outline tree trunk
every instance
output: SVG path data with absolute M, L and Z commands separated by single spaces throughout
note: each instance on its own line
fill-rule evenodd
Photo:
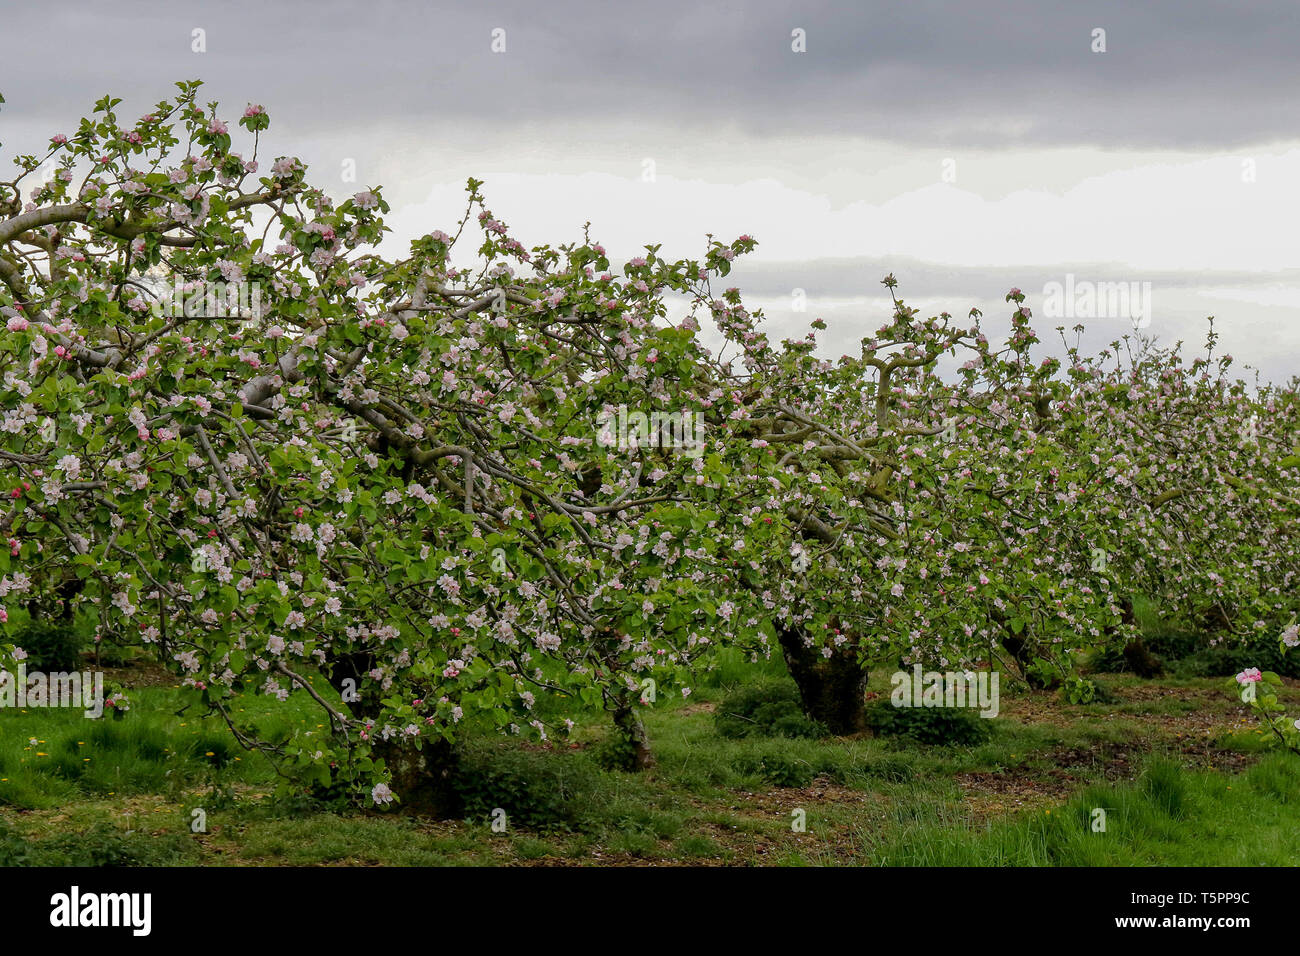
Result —
M 419 751 L 397 740 L 374 739 L 371 743 L 372 758 L 383 760 L 391 775 L 390 788 L 400 799 L 400 811 L 446 818 L 457 815 L 460 809 L 460 799 L 453 786 L 458 757 L 453 746 L 442 739 L 426 741 Z M 375 665 L 374 656 L 367 652 L 330 655 L 327 677 L 355 719 L 376 718 L 382 709 L 378 696 L 359 696 L 353 701 L 344 691 L 361 687 L 361 677 Z M 343 682 L 349 679 L 354 682 L 347 688 Z
M 33 621 L 58 621 L 69 623 L 74 619 L 73 600 L 84 588 L 84 581 L 76 578 L 67 578 L 29 599 L 26 603 L 26 609 Z
M 624 769 L 637 771 L 653 766 L 654 760 L 644 726 L 632 705 L 631 697 L 626 695 L 619 699 L 613 710 L 613 721 L 621 738 L 620 742 L 626 751 Z
M 1061 684 L 1059 675 L 1045 675 L 1038 669 L 1032 666 L 1036 657 L 1034 644 L 1024 637 L 1013 632 L 1008 628 L 1004 629 L 1002 643 L 1004 647 L 1020 667 L 1022 676 L 1031 688 L 1042 690 L 1055 688 Z
M 1205 611 L 1202 617 L 1202 628 L 1211 635 L 1229 632 L 1232 627 L 1232 620 L 1224 610 L 1222 606 L 1216 603 Z
M 1145 678 L 1151 678 L 1159 676 L 1163 671 L 1163 664 L 1159 657 L 1152 653 L 1139 635 L 1128 643 L 1122 652 L 1129 669 L 1138 676 Z
M 400 798 L 400 812 L 444 818 L 458 816 L 462 809 L 460 798 L 453 785 L 458 761 L 456 751 L 444 739 L 426 741 L 418 751 L 395 740 L 374 742 L 372 753 L 376 759 L 382 758 L 391 774 L 390 788 Z
M 1143 638 L 1140 634 L 1125 646 L 1123 653 L 1127 666 L 1136 675 L 1145 678 L 1152 678 L 1160 675 L 1163 671 L 1163 664 L 1159 657 L 1153 654 L 1145 644 Z M 1122 622 L 1127 625 L 1136 624 L 1136 619 L 1131 599 L 1125 597 L 1121 604 Z
M 854 642 L 848 641 L 834 650 L 829 658 L 824 656 L 820 647 L 805 645 L 802 630 L 779 628 L 778 637 L 788 669 L 798 688 L 806 716 L 824 725 L 830 733 L 840 736 L 856 733 L 865 729 L 865 696 L 868 674 L 858 660 Z
M 1002 631 L 1001 644 L 1016 662 L 1020 669 L 1022 678 L 1031 688 L 1041 690 L 1054 689 L 1062 684 L 1060 674 L 1044 674 L 1042 669 L 1034 666 L 1037 657 L 1038 645 L 1032 640 L 1028 626 L 1024 627 L 1019 634 L 1012 629 L 1009 616 L 995 607 L 989 607 L 989 614 L 992 620 L 998 624 Z
M 604 708 L 611 714 L 618 738 L 609 759 L 621 769 L 632 771 L 645 769 L 653 765 L 654 761 L 646 731 L 634 707 L 640 696 L 618 679 L 601 692 Z M 597 647 L 604 665 L 612 676 L 618 672 L 620 650 L 625 643 L 613 629 L 606 629 L 600 634 Z

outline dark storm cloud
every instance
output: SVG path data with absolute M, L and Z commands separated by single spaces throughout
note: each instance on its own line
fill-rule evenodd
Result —
M 634 121 L 708 133 L 725 124 L 756 134 L 858 134 L 937 147 L 1090 144 L 1117 146 L 1223 147 L 1295 137 L 1300 74 L 1294 67 L 1299 30 L 1294 2 L 1224 4 L 1195 0 L 1131 3 L 1002 2 L 726 3 L 704 5 L 683 0 L 647 4 L 548 2 L 450 4 L 433 2 L 148 2 L 116 0 L 112 3 L 36 5 L 5 12 L 0 89 L 9 99 L 9 119 L 72 122 L 95 97 L 111 90 L 145 106 L 170 93 L 170 80 L 200 77 L 210 81 L 209 95 L 235 105 L 254 99 L 299 130 L 373 122 L 431 124 L 451 138 L 496 124 Z M 796 26 L 807 31 L 807 54 L 791 53 L 790 34 Z M 1106 29 L 1108 53 L 1090 52 L 1092 28 Z M 206 30 L 208 53 L 190 52 L 192 29 Z M 491 30 L 505 28 L 507 53 L 490 52 Z

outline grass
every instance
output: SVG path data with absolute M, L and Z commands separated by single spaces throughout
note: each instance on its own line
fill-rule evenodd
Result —
M 967 746 L 925 746 L 900 737 L 818 738 L 720 735 L 714 713 L 737 679 L 753 680 L 752 665 L 736 659 L 685 703 L 659 704 L 645 712 L 657 766 L 637 775 L 603 769 L 597 756 L 608 725 L 599 714 L 580 724 L 577 749 L 472 740 L 465 750 L 464 819 L 434 820 L 381 812 L 344 812 L 276 794 L 273 770 L 257 755 L 240 751 L 220 721 L 184 712 L 176 688 L 155 678 L 131 689 L 133 708 L 124 720 L 88 721 L 75 711 L 0 711 L 0 864 L 163 865 L 642 865 L 1295 865 L 1300 855 L 1300 759 L 1272 752 L 1216 678 L 1170 677 L 1148 682 L 1128 675 L 1099 675 L 1113 701 L 1073 706 L 1056 694 L 1003 689 L 1001 715 L 990 722 L 988 740 Z M 278 704 L 250 696 L 242 701 L 236 718 L 282 736 L 324 732 L 311 700 Z M 873 675 L 870 692 L 888 697 L 887 675 Z M 206 833 L 190 831 L 196 808 L 206 813 Z M 1289 681 L 1284 698 L 1300 705 L 1300 687 Z M 504 831 L 491 825 L 497 807 L 507 811 Z M 1093 830 L 1096 809 L 1105 812 L 1105 831 Z
M 0 805 L 31 810 L 62 806 L 80 797 L 157 792 L 176 795 L 197 780 L 223 780 L 230 783 L 266 780 L 272 769 L 260 755 L 243 752 L 223 725 L 213 718 L 185 717 L 179 695 L 173 688 L 148 688 L 133 692 L 139 702 L 124 719 L 87 720 L 78 709 L 21 709 L 0 711 Z M 309 735 L 322 727 L 318 717 L 302 705 L 289 709 L 277 708 L 264 698 L 249 697 L 238 715 L 269 734 L 286 734 L 296 729 Z
M 884 843 L 869 842 L 867 849 L 880 865 L 945 866 L 1295 866 L 1300 842 L 1300 817 L 1295 812 L 1300 793 L 1300 762 L 1285 754 L 1271 754 L 1241 776 L 1209 772 L 1191 772 L 1168 758 L 1152 758 L 1136 781 L 1114 786 L 1091 785 L 1058 807 L 974 826 L 947 807 L 928 808 L 909 828 Z

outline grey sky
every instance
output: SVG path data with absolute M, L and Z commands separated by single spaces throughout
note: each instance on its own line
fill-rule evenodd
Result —
M 37 149 L 52 132 L 67 131 L 104 92 L 126 97 L 125 116 L 142 114 L 180 79 L 201 78 L 232 119 L 247 101 L 265 104 L 272 117 L 269 153 L 297 153 L 314 166 L 316 179 L 339 193 L 384 184 L 399 239 L 448 225 L 467 175 L 486 179 L 490 206 L 530 243 L 572 239 L 584 221 L 619 255 L 660 240 L 669 254 L 697 254 L 706 230 L 728 239 L 747 231 L 761 241 L 755 260 L 734 272 L 736 284 L 764 302 L 777 334 L 798 334 L 817 313 L 827 318 L 826 349 L 837 354 L 878 322 L 881 274 L 895 272 L 908 299 L 960 315 L 975 304 L 995 318 L 1006 286 L 1023 287 L 1037 313 L 1044 283 L 1077 276 L 1154 283 L 1153 333 L 1198 340 L 1205 315 L 1216 314 L 1226 348 L 1279 379 L 1300 370 L 1300 290 L 1293 224 L 1300 200 L 1299 9 L 1291 2 L 968 2 L 749 3 L 399 2 L 142 2 L 17 4 L 2 0 L 5 41 L 0 87 L 8 102 L 0 116 L 0 157 Z M 342 182 L 339 169 L 348 159 L 356 164 L 358 186 Z M 790 308 L 795 287 L 808 294 L 808 315 Z M 806 54 L 791 51 L 791 30 L 806 30 Z M 1093 28 L 1106 30 L 1106 53 L 1091 52 Z M 193 30 L 205 31 L 206 53 L 192 52 Z M 490 49 L 495 28 L 505 30 L 505 53 Z M 642 181 L 647 158 L 658 171 L 654 185 Z
M 1293 137 L 1300 76 L 1294 65 L 1300 13 L 1293 2 L 1173 0 L 1072 3 L 1049 0 L 797 3 L 762 0 L 709 4 L 680 0 L 643 4 L 551 2 L 448 3 L 395 0 L 113 2 L 28 4 L 6 12 L 5 82 L 15 113 L 78 108 L 96 91 L 149 95 L 169 80 L 203 74 L 218 95 L 269 100 L 304 126 L 329 126 L 351 117 L 420 124 L 453 116 L 478 124 L 610 115 L 716 130 L 720 120 L 752 133 L 858 134 L 942 146 L 1084 145 L 1185 147 L 1237 145 Z M 487 38 L 495 26 L 507 30 L 507 56 L 492 56 Z M 200 59 L 190 51 L 190 30 L 206 29 L 208 52 Z M 793 28 L 807 31 L 807 55 L 790 55 Z M 1107 30 L 1107 53 L 1091 53 L 1091 29 Z M 57 72 L 47 70 L 50 46 L 60 51 Z

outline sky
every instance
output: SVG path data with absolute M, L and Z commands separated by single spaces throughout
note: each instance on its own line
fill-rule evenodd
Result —
M 669 257 L 699 256 L 708 241 L 752 234 L 760 245 L 726 279 L 766 314 L 769 335 L 802 338 L 811 319 L 824 317 L 823 354 L 845 354 L 887 319 L 891 302 L 879 279 L 892 272 L 903 298 L 926 314 L 982 312 L 993 335 L 1007 328 L 1006 290 L 1022 288 L 1042 339 L 1082 321 L 1091 349 L 1134 330 L 1199 351 L 1212 314 L 1220 348 L 1275 382 L 1300 373 L 1300 69 L 1300 9 L 1293 0 L 1093 2 L 681 2 L 638 3 L 259 0 L 24 4 L 0 0 L 6 51 L 0 62 L 0 160 L 39 149 L 54 132 L 68 132 L 106 92 L 123 98 L 122 116 L 143 115 L 181 79 L 201 79 L 232 121 L 247 103 L 264 104 L 273 122 L 262 155 L 296 154 L 312 167 L 311 179 L 340 197 L 369 186 L 383 186 L 397 254 L 411 238 L 455 223 L 463 209 L 466 178 L 484 179 L 489 207 L 525 245 L 577 240 L 585 223 L 614 257 L 629 258 L 653 242 Z M 1085 316 L 1048 314 L 1053 283 L 1076 290 L 1121 282 L 1146 309 L 1103 308 Z

